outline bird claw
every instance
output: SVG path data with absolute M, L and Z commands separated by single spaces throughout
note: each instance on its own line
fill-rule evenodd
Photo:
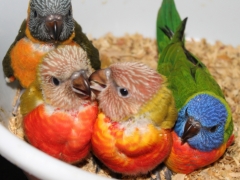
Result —
M 93 164 L 95 167 L 95 173 L 98 174 L 101 169 L 101 168 L 100 165 L 101 167 L 100 163 L 101 162 L 97 159 L 98 158 L 93 155 L 92 158 Z
M 163 174 L 163 176 L 165 180 L 172 180 L 172 174 L 171 170 L 167 168 L 163 163 L 162 165 L 161 165 L 154 170 L 155 171 L 154 175 L 155 173 L 155 177 L 154 179 L 151 175 L 150 178 L 150 180 L 160 180 L 162 179 L 160 175 L 161 171 Z
M 13 116 L 16 116 L 17 114 L 18 109 L 20 105 L 20 99 L 25 90 L 26 89 L 21 89 L 20 93 L 19 94 L 16 102 L 13 108 L 12 113 Z
M 152 174 L 150 174 L 150 180 L 161 180 L 160 172 L 157 170 L 156 171 L 154 174 L 155 174 L 155 178 L 152 177 Z
M 166 180 L 171 180 L 172 179 L 172 175 L 173 175 L 171 170 L 169 169 L 165 166 L 165 170 L 163 170 L 164 172 L 164 176 Z
M 5 80 L 7 83 L 11 83 L 11 82 L 15 81 L 15 77 L 13 76 L 9 76 L 11 77 L 6 77 Z
M 150 176 L 150 180 L 161 180 L 160 172 L 158 171 L 157 171 L 153 174 L 155 174 L 155 178 L 152 177 L 152 173 Z

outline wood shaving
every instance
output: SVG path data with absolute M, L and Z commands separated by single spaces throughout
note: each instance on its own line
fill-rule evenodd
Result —
M 232 47 L 231 45 L 225 45 L 219 41 L 214 44 L 209 44 L 204 38 L 200 41 L 195 41 L 194 39 L 186 40 L 186 48 L 202 61 L 208 68 L 210 72 L 217 81 L 222 89 L 231 108 L 234 122 L 234 127 L 235 143 L 229 147 L 223 156 L 216 162 L 202 169 L 196 171 L 188 175 L 180 174 L 174 174 L 172 177 L 173 180 L 231 180 L 235 180 L 240 179 L 240 119 L 240 87 L 240 46 L 236 47 Z M 156 40 L 154 39 L 146 38 L 140 34 L 126 35 L 122 37 L 115 37 L 110 33 L 98 39 L 92 39 L 93 44 L 99 51 L 102 64 L 102 68 L 108 67 L 111 64 L 116 62 L 133 61 L 140 61 L 155 69 L 157 68 L 158 54 Z M 23 132 L 21 124 L 21 117 L 17 116 L 9 121 L 9 130 L 23 140 Z M 96 169 L 92 156 L 78 166 L 83 169 L 90 172 L 95 173 Z M 149 177 L 155 178 L 154 174 L 149 174 L 145 176 L 135 177 L 122 177 L 122 179 L 146 180 L 151 178 Z M 108 177 L 114 177 L 110 171 L 106 167 L 102 167 L 98 174 L 98 175 Z M 164 179 L 162 172 L 161 174 L 162 179 Z

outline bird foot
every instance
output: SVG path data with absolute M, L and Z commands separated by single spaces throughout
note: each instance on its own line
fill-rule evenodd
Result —
M 13 108 L 12 113 L 13 116 L 16 116 L 17 114 L 18 109 L 20 105 L 20 99 L 25 90 L 26 89 L 21 89 L 21 90 L 17 98 L 17 100 Z
M 161 180 L 160 172 L 158 171 L 157 171 L 154 173 L 155 175 L 154 179 L 151 174 L 150 176 L 150 180 Z
M 153 179 L 151 175 L 150 178 L 152 180 L 160 180 L 162 179 L 160 173 L 164 175 L 162 175 L 164 179 L 165 180 L 172 180 L 172 175 L 173 175 L 170 169 L 169 169 L 163 164 L 161 164 L 161 165 L 157 167 L 154 171 L 155 176 Z
M 92 158 L 93 164 L 95 167 L 95 172 L 97 175 L 102 168 L 101 167 L 101 162 L 97 159 L 98 158 L 93 155 Z
M 13 76 L 9 76 L 11 77 L 6 77 L 5 80 L 7 83 L 11 83 L 11 82 L 15 81 L 15 77 Z

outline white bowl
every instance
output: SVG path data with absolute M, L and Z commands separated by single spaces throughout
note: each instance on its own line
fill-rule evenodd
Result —
M 148 37 L 155 38 L 155 28 L 157 12 L 161 2 L 156 0 L 103 0 L 99 1 L 93 0 L 72 0 L 74 17 L 82 26 L 84 32 L 91 35 L 96 38 L 100 37 L 108 32 L 112 32 L 115 36 L 120 36 L 126 33 L 132 34 L 138 32 Z M 41 179 L 96 179 L 105 179 L 72 166 L 55 159 L 43 153 L 24 142 L 8 131 L 7 126 L 8 120 L 11 115 L 13 98 L 15 94 L 16 90 L 15 86 L 6 84 L 2 70 L 0 74 L 1 83 L 0 88 L 0 120 L 5 126 L 0 125 L 0 154 L 17 166 L 35 176 Z M 240 20 L 239 1 L 231 0 L 176 0 L 177 7 L 182 18 L 189 17 L 186 32 L 187 37 L 196 38 L 194 39 L 206 38 L 209 42 L 213 42 L 219 40 L 226 44 L 230 44 L 234 46 L 239 45 Z M 26 18 L 28 4 L 28 0 L 16 0 L 6 1 L 2 0 L 0 3 L 0 10 L 1 14 L 0 21 L 0 59 L 3 59 L 9 47 L 16 37 L 18 30 L 23 19 Z

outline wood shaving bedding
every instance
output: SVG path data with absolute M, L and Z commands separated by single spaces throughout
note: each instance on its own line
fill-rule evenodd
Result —
M 231 108 L 233 117 L 234 127 L 235 143 L 227 149 L 226 153 L 217 162 L 202 169 L 196 171 L 188 175 L 180 174 L 174 174 L 172 177 L 173 180 L 216 180 L 220 179 L 225 180 L 240 179 L 240 105 L 240 47 L 233 47 L 229 45 L 225 45 L 219 41 L 214 44 L 209 44 L 204 38 L 200 41 L 195 41 L 194 39 L 186 40 L 186 48 L 202 61 L 208 68 L 211 73 L 220 85 Z M 131 35 L 127 34 L 122 37 L 115 37 L 110 33 L 98 39 L 92 39 L 94 46 L 99 49 L 100 57 L 102 64 L 102 68 L 106 68 L 111 64 L 116 62 L 131 61 L 140 61 L 150 66 L 151 68 L 156 69 L 157 67 L 158 56 L 156 40 L 145 37 L 139 34 L 135 34 Z M 19 114 L 17 117 L 13 118 L 9 121 L 9 130 L 22 139 L 23 139 L 23 132 L 21 124 L 21 117 Z M 85 161 L 77 166 L 87 171 L 95 173 L 95 166 L 93 163 L 92 156 Z M 100 176 L 111 177 L 111 173 L 108 169 L 103 167 L 98 173 Z M 133 178 L 134 177 L 121 177 L 124 179 L 145 180 L 150 179 L 150 175 Z

